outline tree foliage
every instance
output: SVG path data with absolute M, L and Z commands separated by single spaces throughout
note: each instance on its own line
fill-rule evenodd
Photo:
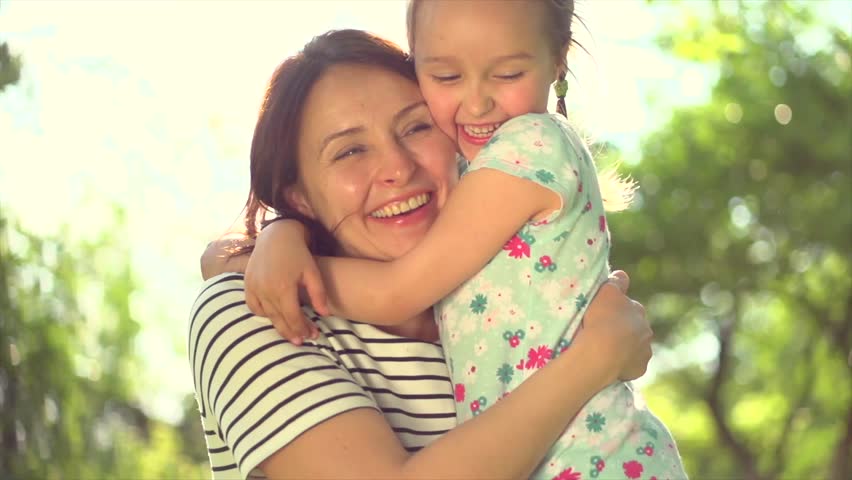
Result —
M 696 478 L 796 479 L 803 478 L 852 479 L 852 376 L 847 358 L 852 348 L 852 123 L 852 77 L 850 73 L 850 38 L 846 32 L 818 22 L 805 3 L 767 2 L 715 3 L 714 19 L 710 22 L 685 15 L 686 21 L 659 38 L 662 47 L 678 57 L 719 66 L 720 76 L 707 105 L 678 109 L 664 127 L 644 140 L 642 160 L 631 172 L 642 185 L 640 207 L 612 218 L 615 243 L 614 264 L 629 270 L 633 279 L 632 294 L 645 300 L 659 338 L 668 348 L 662 374 L 648 392 L 652 406 L 671 424 L 690 472 Z
M 171 425 L 151 418 L 139 407 L 134 382 L 141 364 L 133 349 L 139 326 L 132 316 L 130 300 L 136 287 L 126 251 L 121 248 L 116 233 L 106 233 L 94 241 L 69 245 L 64 234 L 54 238 L 38 238 L 12 226 L 0 217 L 0 426 L 0 470 L 3 479 L 118 478 L 204 478 L 209 476 L 198 418 L 191 407 L 183 430 L 192 433 L 190 438 Z
M 39 238 L 9 224 L 0 209 L 0 478 L 6 479 L 189 478 L 209 478 L 203 439 L 193 398 L 187 398 L 184 422 L 176 427 L 149 417 L 140 407 L 133 382 L 141 364 L 133 349 L 139 326 L 132 316 L 130 301 L 136 287 L 129 262 L 129 253 L 120 247 L 121 211 L 116 211 L 116 229 L 89 243 L 69 244 L 66 233 L 53 238 Z M 0 92 L 20 79 L 21 59 L 11 53 L 7 43 L 0 43 Z

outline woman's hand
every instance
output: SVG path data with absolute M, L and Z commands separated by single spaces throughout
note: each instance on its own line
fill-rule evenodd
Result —
M 602 286 L 593 299 L 584 316 L 583 325 L 574 341 L 590 342 L 600 359 L 609 363 L 607 371 L 611 373 L 611 380 L 631 380 L 641 377 L 646 371 L 648 363 L 652 355 L 651 344 L 653 332 L 646 318 L 644 306 L 626 296 L 629 285 L 629 278 L 624 271 L 616 271 L 611 274 L 609 281 Z
M 300 345 L 305 338 L 316 338 L 318 334 L 316 326 L 303 314 L 300 304 L 300 289 L 304 289 L 315 311 L 321 315 L 329 315 L 328 310 L 325 289 L 317 266 L 307 246 L 306 230 L 302 224 L 294 220 L 280 220 L 265 227 L 258 236 L 253 253 L 248 261 L 245 278 L 247 307 L 256 315 L 268 317 L 280 335 L 296 345 Z

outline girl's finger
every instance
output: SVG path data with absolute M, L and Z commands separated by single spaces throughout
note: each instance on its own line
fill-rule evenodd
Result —
M 301 340 L 309 336 L 310 330 L 306 323 L 304 316 L 299 303 L 298 295 L 296 290 L 292 290 L 278 298 L 278 308 L 287 323 L 289 328 L 294 334 L 299 336 L 299 344 L 301 344 Z
M 258 316 L 267 316 L 267 315 L 260 300 L 257 296 L 252 294 L 247 291 L 245 294 L 246 298 L 246 304 L 250 311 L 254 314 Z
M 327 295 L 319 272 L 314 269 L 312 271 L 308 271 L 304 276 L 304 285 L 312 306 L 317 313 L 322 316 L 326 316 L 330 315 L 329 309 L 327 303 Z
M 615 285 L 622 293 L 626 294 L 630 285 L 630 281 L 629 277 L 626 272 L 620 270 L 616 270 L 611 273 L 609 277 L 609 282 Z

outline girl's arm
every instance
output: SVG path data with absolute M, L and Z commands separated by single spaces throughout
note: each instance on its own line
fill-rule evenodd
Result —
M 457 427 L 414 455 L 406 452 L 381 414 L 371 409 L 355 409 L 326 420 L 312 428 L 262 462 L 259 467 L 271 478 L 390 478 L 397 479 L 420 478 L 527 478 L 584 404 L 597 392 L 630 369 L 634 375 L 643 373 L 650 355 L 651 332 L 644 317 L 644 310 L 612 285 L 607 283 L 596 296 L 597 307 L 587 311 L 584 328 L 580 331 L 569 349 L 532 376 L 509 395 L 477 417 Z M 626 289 L 626 277 L 621 277 L 622 286 Z
M 231 232 L 225 234 L 212 242 L 207 246 L 200 259 L 200 266 L 203 279 L 206 280 L 222 273 L 229 272 L 245 272 L 249 259 L 249 253 L 234 255 L 233 252 L 237 249 L 252 245 L 254 242 L 243 233 L 237 232 Z
M 318 331 L 315 325 L 302 314 L 298 296 L 300 289 L 305 293 L 305 300 L 310 302 L 319 315 L 328 315 L 324 289 L 315 261 L 307 246 L 309 242 L 307 229 L 299 222 L 294 220 L 280 220 L 269 225 L 270 229 L 277 227 L 275 234 L 266 236 L 263 229 L 256 239 L 249 238 L 244 228 L 234 228 L 209 244 L 201 258 L 202 277 L 206 280 L 222 273 L 231 272 L 245 273 L 246 285 L 246 304 L 255 315 L 268 317 L 280 335 L 298 346 L 306 338 L 316 338 Z M 262 292 L 269 290 L 275 292 L 274 302 L 254 293 L 257 289 Z M 284 318 L 293 319 L 287 323 Z M 246 252 L 236 254 L 237 250 Z
M 332 312 L 344 317 L 377 325 L 391 325 L 408 319 L 430 307 L 478 272 L 500 251 L 506 242 L 530 220 L 560 207 L 561 198 L 555 192 L 531 181 L 488 168 L 484 168 L 465 175 L 448 199 L 434 224 L 421 242 L 404 256 L 389 262 L 381 262 L 351 258 L 319 257 L 318 262 Z

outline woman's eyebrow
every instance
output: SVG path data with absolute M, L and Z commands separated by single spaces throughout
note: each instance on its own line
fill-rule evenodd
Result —
M 353 127 L 329 134 L 328 136 L 324 137 L 320 145 L 320 155 L 328 145 L 333 141 L 339 138 L 346 136 L 352 135 L 363 132 L 365 129 L 362 125 L 357 127 Z
M 395 123 L 399 121 L 406 115 L 412 111 L 420 107 L 426 107 L 425 101 L 419 100 L 405 107 L 396 113 L 393 118 L 393 122 Z

